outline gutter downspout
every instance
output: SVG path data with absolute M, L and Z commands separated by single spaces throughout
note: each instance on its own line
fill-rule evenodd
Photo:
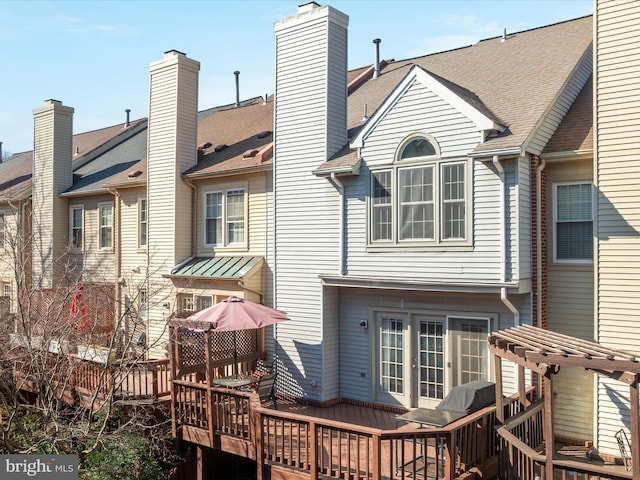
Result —
M 183 176 L 183 179 L 186 185 L 192 189 L 192 225 L 196 226 L 196 233 L 192 234 L 191 243 L 191 252 L 190 259 L 194 258 L 196 250 L 197 226 L 196 211 L 197 209 L 196 200 L 197 191 L 196 187 L 188 178 Z
M 330 180 L 334 185 L 337 189 L 340 195 L 340 203 L 339 226 L 339 236 L 340 240 L 339 251 L 339 273 L 342 277 L 345 274 L 344 263 L 345 241 L 344 238 L 344 211 L 345 207 L 344 186 L 342 182 L 338 179 L 336 173 L 332 171 L 331 175 Z
M 542 328 L 542 248 L 541 241 L 542 215 L 541 196 L 542 192 L 541 185 L 541 174 L 546 166 L 545 158 L 540 158 L 540 163 L 536 169 L 536 251 L 537 277 L 536 281 L 537 295 L 537 326 Z
M 504 168 L 500 162 L 498 155 L 493 155 L 493 162 L 500 176 L 500 282 L 505 283 L 507 276 L 507 224 L 506 214 L 507 210 L 505 197 L 507 192 L 507 184 L 504 171 Z M 507 295 L 507 287 L 500 287 L 500 300 L 509 310 L 513 316 L 513 327 L 520 325 L 520 313 L 513 303 L 509 299 Z M 513 368 L 513 378 L 518 379 L 518 365 L 514 363 Z M 524 382 L 524 379 L 519 380 Z
M 115 230 L 114 239 L 115 267 L 116 289 L 116 302 L 115 315 L 117 320 L 117 324 L 120 324 L 122 312 L 122 288 L 124 279 L 121 278 L 122 270 L 121 245 L 121 197 L 116 188 L 108 188 L 108 191 L 113 195 L 115 200 L 114 217 L 115 221 L 114 230 Z
M 500 191 L 500 244 L 500 259 L 501 263 L 500 282 L 503 283 L 506 281 L 506 247 L 507 243 L 506 238 L 506 177 L 505 172 L 498 155 L 494 155 L 492 161 L 498 172 L 500 179 L 501 186 Z M 513 316 L 513 326 L 516 327 L 520 324 L 520 313 L 510 300 L 509 301 L 506 287 L 501 287 L 500 294 L 500 298 L 502 302 L 509 310 Z M 514 364 L 514 378 L 518 379 L 519 370 L 517 364 Z
M 500 282 L 503 283 L 506 281 L 506 201 L 506 177 L 505 172 L 498 155 L 494 155 L 492 161 L 498 172 L 500 179 L 501 186 L 500 191 L 500 205 L 499 209 L 500 219 L 500 236 L 501 240 L 500 251 L 500 261 L 501 265 L 500 278 Z M 514 327 L 519 325 L 520 321 L 520 314 L 518 310 L 508 298 L 506 286 L 501 288 L 500 298 L 504 305 L 510 310 L 514 317 L 513 323 Z

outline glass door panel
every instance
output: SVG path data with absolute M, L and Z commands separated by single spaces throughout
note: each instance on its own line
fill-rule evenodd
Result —
M 407 358 L 409 350 L 405 344 L 408 337 L 408 320 L 405 314 L 393 315 L 381 313 L 377 315 L 378 335 L 378 377 L 376 397 L 377 400 L 408 405 L 410 394 L 410 375 Z
M 477 380 L 489 380 L 489 357 L 487 339 L 489 328 L 489 319 L 482 319 L 449 318 L 452 338 L 452 386 L 455 386 Z
M 444 321 L 420 316 L 414 320 L 417 333 L 417 352 L 415 364 L 417 372 L 417 390 L 418 406 L 428 408 L 434 407 L 444 398 L 445 380 L 445 355 L 444 346 L 445 340 Z

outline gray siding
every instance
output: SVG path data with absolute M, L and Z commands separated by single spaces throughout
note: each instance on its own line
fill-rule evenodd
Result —
M 432 246 L 419 251 L 393 247 L 387 251 L 367 252 L 367 215 L 370 177 L 365 168 L 356 182 L 348 182 L 348 253 L 347 269 L 350 276 L 379 276 L 381 271 L 388 278 L 418 278 L 459 282 L 470 281 L 499 282 L 501 275 L 500 250 L 501 246 L 500 229 L 500 179 L 491 162 L 473 161 L 471 168 L 473 185 L 470 190 L 472 197 L 472 246 L 462 247 Z M 479 133 L 472 122 L 421 83 L 416 80 L 364 140 L 363 157 L 368 168 L 391 166 L 401 141 L 414 132 L 424 132 L 432 135 L 440 146 L 442 159 L 464 159 L 479 141 Z M 522 258 L 520 243 L 530 238 L 526 207 L 528 199 L 528 187 L 523 189 L 519 182 L 529 182 L 526 168 L 512 160 L 502 161 L 506 172 L 507 192 L 507 281 L 522 278 L 518 262 Z M 526 255 L 525 279 L 530 276 L 529 260 Z M 523 234 L 519 231 L 524 224 L 528 230 Z
M 274 181 L 275 306 L 287 312 L 293 321 L 278 325 L 277 334 L 283 376 L 289 376 L 288 385 L 320 400 L 324 394 L 321 388 L 307 388 L 313 383 L 320 387 L 325 374 L 324 327 L 322 316 L 323 302 L 319 273 L 339 273 L 339 226 L 337 221 L 341 202 L 337 190 L 325 179 L 316 177 L 310 173 L 327 159 L 334 149 L 346 143 L 345 122 L 346 73 L 346 16 L 328 7 L 310 7 L 311 10 L 276 24 L 276 67 Z M 328 386 L 327 394 L 335 390 Z
M 340 364 L 349 368 L 341 368 L 340 387 L 341 396 L 364 401 L 373 401 L 375 394 L 374 388 L 376 355 L 375 348 L 375 325 L 371 316 L 372 311 L 389 309 L 401 311 L 422 312 L 436 312 L 440 315 L 466 313 L 471 316 L 498 315 L 492 329 L 503 329 L 513 326 L 513 316 L 500 301 L 499 295 L 474 295 L 381 290 L 371 289 L 354 289 L 342 288 L 340 292 Z M 523 314 L 520 319 L 524 323 L 531 323 L 526 312 L 530 312 L 529 295 L 512 296 L 510 299 Z M 514 365 L 509 362 L 504 362 L 504 371 L 505 391 L 514 392 L 516 388 Z M 359 326 L 362 319 L 369 322 L 368 329 L 364 330 Z

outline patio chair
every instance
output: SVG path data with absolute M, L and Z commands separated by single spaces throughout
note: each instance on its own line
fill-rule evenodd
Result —
M 275 373 L 271 372 L 259 378 L 258 388 L 257 388 L 260 399 L 261 404 L 266 404 L 270 401 L 272 401 L 274 409 L 277 409 L 277 401 L 275 393 Z

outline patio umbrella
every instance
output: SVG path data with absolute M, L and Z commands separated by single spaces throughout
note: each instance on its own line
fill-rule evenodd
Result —
M 267 306 L 232 296 L 216 304 L 200 311 L 186 318 L 185 322 L 195 325 L 202 324 L 203 329 L 212 329 L 216 331 L 232 331 L 234 347 L 234 370 L 237 377 L 237 354 L 236 331 L 243 330 L 259 329 L 266 326 L 290 320 L 285 313 Z

